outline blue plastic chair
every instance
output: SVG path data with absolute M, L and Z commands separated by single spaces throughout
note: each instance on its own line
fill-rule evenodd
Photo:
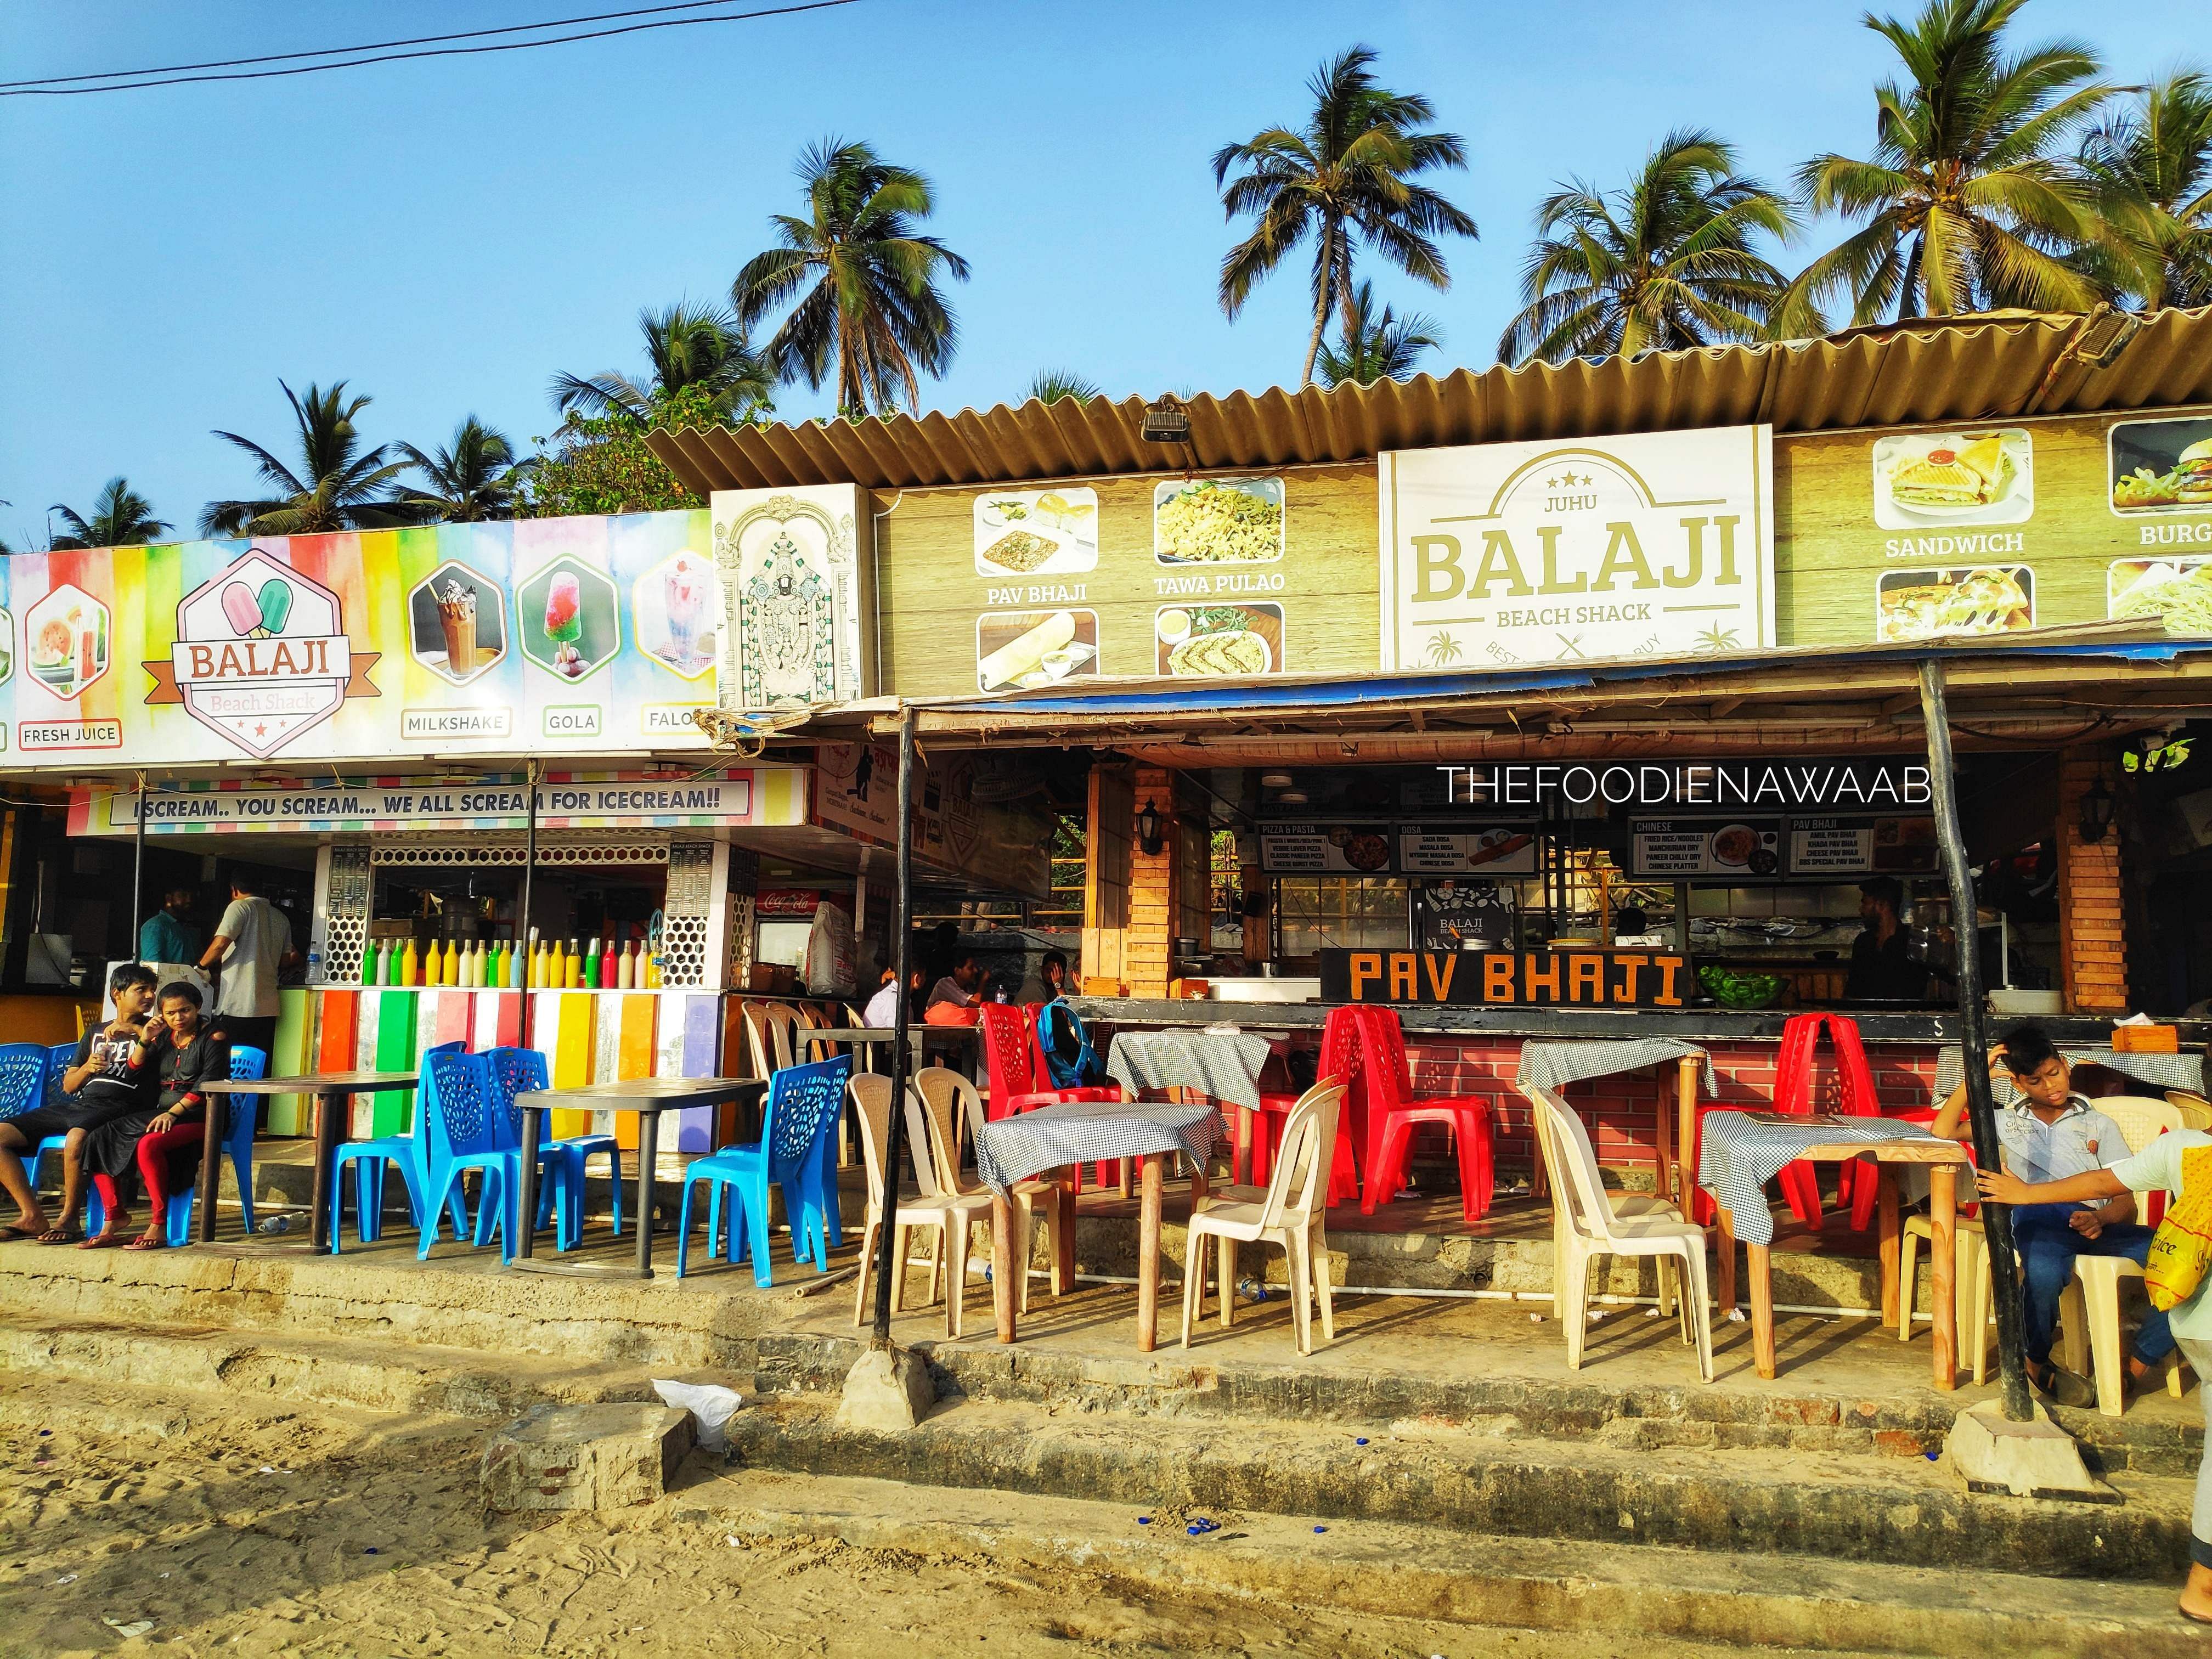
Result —
M 28 1099 L 21 1095 L 18 1089 L 0 1084 L 0 1118 L 12 1117 L 29 1109 L 34 1103 L 60 1106 L 74 1097 L 62 1090 L 62 1079 L 75 1058 L 77 1044 L 73 1042 L 43 1047 L 40 1045 L 7 1045 L 10 1048 L 38 1048 L 45 1057 L 43 1072 L 35 1093 Z M 25 1158 L 28 1177 L 34 1190 L 39 1185 L 43 1159 L 49 1151 L 58 1155 L 62 1152 L 65 1136 L 47 1136 Z
M 259 1097 L 250 1096 L 225 1096 L 228 1112 L 222 1152 L 229 1158 L 240 1198 L 246 1231 L 250 1234 L 253 1228 L 252 1201 L 252 1148 L 258 1122 Z M 165 1235 L 170 1247 L 180 1247 L 191 1242 L 193 1206 L 197 1194 L 198 1163 L 195 1160 L 190 1185 L 167 1197 L 163 1220 Z M 258 1048 L 240 1044 L 230 1048 L 228 1077 L 234 1080 L 255 1080 L 267 1076 L 267 1052 Z M 104 1226 L 105 1211 L 96 1189 L 87 1184 L 84 1228 L 88 1234 L 98 1233 Z
M 336 1153 L 329 1195 L 331 1253 L 339 1255 L 345 1168 L 353 1164 L 357 1239 L 364 1244 L 380 1240 L 386 1166 L 398 1168 L 406 1193 L 410 1225 L 419 1230 L 423 1223 L 423 1195 L 429 1179 L 426 1139 L 421 1131 L 428 1107 L 428 1060 L 432 1054 L 466 1053 L 465 1043 L 455 1039 L 425 1050 L 418 1089 L 415 1130 L 410 1133 L 341 1144 Z M 469 1225 L 459 1193 L 453 1193 L 450 1202 L 456 1237 L 465 1235 Z
M 538 1049 L 501 1046 L 487 1051 L 504 1110 L 500 1120 L 507 1144 L 520 1151 L 521 1141 L 521 1112 L 514 1099 L 519 1094 L 549 1089 L 550 1073 L 546 1055 Z M 540 1139 L 541 1159 L 557 1153 L 563 1162 L 563 1172 L 579 1194 L 577 1224 L 580 1229 L 586 1158 L 604 1154 L 610 1158 L 612 1231 L 619 1237 L 623 1219 L 622 1175 L 618 1142 L 613 1134 L 590 1133 L 556 1139 Z M 538 1225 L 544 1224 L 544 1203 L 551 1197 L 551 1182 L 542 1186 Z
M 511 1261 L 520 1230 L 520 1152 L 501 1143 L 504 1112 L 488 1056 L 447 1053 L 430 1054 L 426 1062 L 427 1103 L 419 1124 L 428 1138 L 429 1176 L 417 1258 L 426 1259 L 437 1237 L 441 1219 L 467 1170 L 478 1170 L 483 1182 L 471 1241 L 481 1247 L 497 1231 L 503 1261 Z M 573 1243 L 581 1194 L 571 1192 L 563 1157 L 542 1155 L 558 1206 L 557 1240 L 564 1249 Z
M 794 1260 L 827 1269 L 827 1216 L 821 1200 L 822 1170 L 851 1072 L 849 1055 L 781 1069 L 773 1074 L 763 1114 L 762 1139 L 755 1145 L 726 1147 L 686 1166 L 679 1228 L 677 1273 L 680 1279 L 686 1269 L 693 1200 L 697 1182 L 710 1184 L 711 1203 L 708 1225 L 710 1254 L 720 1231 L 724 1192 L 731 1197 L 726 1259 L 734 1264 L 750 1249 L 757 1285 L 766 1287 L 773 1281 L 769 1256 L 769 1186 L 773 1182 L 781 1187 L 791 1229 Z

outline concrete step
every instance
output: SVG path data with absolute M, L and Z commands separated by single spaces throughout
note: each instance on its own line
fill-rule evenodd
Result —
M 1414 1420 L 1324 1429 L 1311 1424 L 1154 1419 L 1138 1426 L 1119 1414 L 971 1399 L 945 1404 L 912 1435 L 880 1438 L 841 1429 L 828 1400 L 772 1396 L 732 1423 L 732 1444 L 750 1468 L 1104 1500 L 1131 1506 L 1201 1507 L 1425 1526 L 1474 1533 L 1909 1565 L 1936 1559 L 1959 1567 L 2045 1576 L 2178 1581 L 2187 1565 L 2191 1481 L 2122 1474 L 2119 1504 L 2061 1503 L 1968 1494 L 1949 1468 L 1927 1460 L 1759 1450 L 1707 1450 L 1690 1457 Z
M 2172 1584 L 2117 1583 L 1509 1536 L 1319 1515 L 1247 1512 L 1161 1500 L 1139 1505 L 1022 1492 L 962 1490 L 861 1477 L 820 1476 L 804 1481 L 743 1468 L 695 1480 L 666 1499 L 678 1516 L 696 1516 L 744 1540 L 834 1538 L 856 1547 L 972 1563 L 980 1572 L 1047 1571 L 1079 1566 L 1128 1593 L 1262 1605 L 1324 1606 L 1389 1620 L 1433 1620 L 1589 1637 L 1589 1651 L 1640 1655 L 1678 1643 L 1703 1656 L 1725 1645 L 1831 1654 L 2007 1654 L 2016 1659 L 2202 1659 L 2212 1641 L 2175 1615 Z M 1220 1522 L 1220 1530 L 1193 1539 L 1183 1523 L 1199 1513 Z
M 389 1413 L 471 1418 L 507 1418 L 537 1405 L 650 1399 L 649 1381 L 635 1371 L 567 1364 L 539 1356 L 492 1355 L 470 1350 L 289 1334 L 274 1340 L 222 1328 L 161 1328 L 0 1316 L 0 1372 L 221 1395 Z

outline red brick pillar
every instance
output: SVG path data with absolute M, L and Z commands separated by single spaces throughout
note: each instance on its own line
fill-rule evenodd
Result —
M 2125 1011 L 2129 1005 L 2124 963 L 2119 838 L 2117 822 L 2098 842 L 2084 840 L 2080 830 L 2081 799 L 2104 773 L 2103 759 L 2090 750 L 2064 751 L 2060 761 L 2057 834 L 2062 962 L 2066 1008 L 2071 1012 L 2099 1013 Z

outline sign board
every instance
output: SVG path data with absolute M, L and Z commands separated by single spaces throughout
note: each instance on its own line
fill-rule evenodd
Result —
M 1513 825 L 1477 825 L 1448 823 L 1398 825 L 1398 868 L 1407 875 L 1441 876 L 1480 873 L 1486 876 L 1528 875 L 1537 868 L 1537 833 L 1534 823 Z
M 872 525 L 865 493 L 852 484 L 830 484 L 714 492 L 712 497 L 714 629 L 707 628 L 704 592 L 670 586 L 664 598 L 672 625 L 680 611 L 698 648 L 715 647 L 720 707 L 732 710 L 755 710 L 861 698 L 873 694 L 875 594 Z
M 1383 823 L 1324 825 L 1311 823 L 1261 823 L 1259 830 L 1261 870 L 1268 874 L 1338 873 L 1361 875 L 1388 875 L 1394 869 L 1393 825 Z
M 1314 873 L 1368 875 L 1450 876 L 1469 874 L 1497 877 L 1533 874 L 1536 868 L 1536 827 L 1534 823 L 1508 823 L 1439 820 L 1419 823 L 1356 822 L 1327 824 L 1310 823 L 1261 823 L 1258 831 L 1262 872 L 1274 875 Z
M 1607 1008 L 1635 1007 L 1680 1008 L 1695 991 L 1687 957 L 1667 951 L 1403 951 L 1330 948 L 1319 951 L 1321 999 L 1327 1003 L 1380 1003 L 1400 1006 L 1526 1006 Z
M 1934 796 L 1925 759 L 1833 760 L 1791 758 L 1777 760 L 1498 763 L 1443 765 L 1436 768 L 1452 804 L 1497 807 L 1620 805 L 1667 809 L 1874 811 L 1929 805 Z
M 706 592 L 709 529 L 703 512 L 451 525 L 397 530 L 20 554 L 0 562 L 0 753 L 12 749 L 26 767 L 173 766 L 246 759 L 367 765 L 402 757 L 545 752 L 568 755 L 706 749 L 691 711 L 714 706 L 715 619 L 702 603 L 695 617 L 681 595 Z
M 1381 667 L 1392 670 L 1746 651 L 1774 644 L 1774 531 L 1771 427 L 1745 426 L 1631 434 L 1571 442 L 1536 441 L 1384 453 L 1379 462 L 1381 527 Z
M 526 783 L 520 776 L 488 775 L 463 783 L 402 777 L 276 785 L 215 782 L 149 789 L 143 797 L 149 836 L 212 832 L 361 833 L 423 829 L 520 830 L 528 827 Z M 807 768 L 763 766 L 708 776 L 604 774 L 544 775 L 538 786 L 540 829 L 799 826 L 806 823 Z M 136 790 L 100 787 L 75 790 L 70 805 L 70 835 L 134 835 L 141 797 Z
M 1631 822 L 1630 875 L 1641 878 L 1724 878 L 1733 883 L 1746 884 L 1773 881 L 1782 875 L 1783 819 L 1752 818 L 1733 821 L 1698 818 L 1667 819 L 1639 818 Z
M 1939 867 L 1940 851 L 1933 817 L 1794 817 L 1790 821 L 1788 864 L 1791 875 L 1844 877 L 1883 873 L 1901 875 L 1932 872 Z

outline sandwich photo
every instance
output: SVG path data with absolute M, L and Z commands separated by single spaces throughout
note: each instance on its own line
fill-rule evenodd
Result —
M 2112 508 L 2118 514 L 2200 512 L 2212 508 L 2212 418 L 2118 422 L 2107 436 Z
M 1929 523 L 1992 523 L 2021 521 L 2030 516 L 2033 506 L 2029 481 L 2030 437 L 2023 429 L 2003 428 L 1977 432 L 1897 435 L 1879 439 L 1873 447 L 1876 521 L 1885 528 L 1909 528 Z

